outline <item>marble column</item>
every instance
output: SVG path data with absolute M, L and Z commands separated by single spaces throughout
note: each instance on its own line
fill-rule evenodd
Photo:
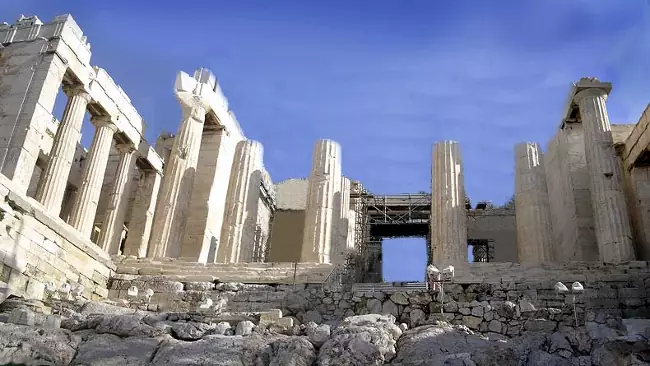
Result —
M 99 199 L 108 160 L 113 140 L 114 134 L 118 131 L 117 127 L 110 119 L 110 117 L 93 117 L 92 121 L 96 128 L 84 170 L 81 183 L 72 212 L 69 219 L 69 224 L 76 228 L 84 237 L 90 238 L 92 232 Z
M 605 88 L 591 87 L 580 91 L 573 97 L 578 106 L 584 130 L 586 159 L 590 178 L 590 185 L 595 231 L 601 260 L 607 262 L 618 262 L 634 260 L 635 256 L 632 238 L 632 232 L 623 187 L 622 170 L 614 148 L 612 133 L 606 106 L 608 92 Z
M 98 244 L 101 248 L 109 254 L 114 255 L 118 254 L 120 247 L 127 206 L 129 198 L 130 186 L 132 179 L 135 162 L 135 148 L 133 144 L 120 144 L 115 147 L 120 154 L 120 158 L 113 183 L 112 190 L 109 196 L 99 239 Z
M 520 143 L 515 146 L 515 200 L 518 262 L 523 263 L 537 263 L 551 260 L 552 236 L 549 201 L 542 153 L 537 143 Z
M 161 173 L 153 169 L 143 169 L 140 173 L 131 220 L 129 223 L 129 229 L 124 248 L 124 256 L 135 256 L 139 258 L 146 257 L 149 240 L 151 233 L 158 193 L 160 188 L 161 180 Z
M 337 240 L 335 229 L 339 223 L 336 219 L 339 215 L 340 205 L 339 199 L 338 206 L 335 198 L 341 189 L 341 149 L 339 144 L 331 140 L 319 140 L 315 145 L 313 152 L 312 166 L 308 181 L 308 188 L 304 227 L 303 244 L 301 254 L 301 262 L 330 263 L 330 254 L 332 243 Z
M 467 212 L 465 206 L 464 178 L 459 144 L 454 141 L 444 141 L 435 144 L 433 152 L 431 221 L 431 257 L 434 263 L 439 266 L 445 266 L 450 265 L 461 266 L 466 264 L 468 248 L 467 237 Z
M 165 163 L 162 185 L 155 212 L 151 240 L 148 248 L 150 257 L 179 257 L 181 240 L 188 214 L 188 209 L 195 177 L 206 113 L 206 107 L 199 101 L 188 98 L 182 99 L 178 97 L 182 110 L 182 121 L 178 132 L 175 137 L 169 159 Z
M 86 108 L 91 99 L 87 91 L 81 86 L 65 86 L 64 90 L 68 97 L 62 120 L 58 127 L 49 156 L 49 160 L 36 194 L 36 198 L 48 212 L 56 216 L 60 213 L 70 171 L 76 149 L 79 141 Z
M 217 262 L 232 263 L 252 261 L 256 231 L 260 188 L 262 176 L 263 154 L 263 146 L 257 141 L 243 140 L 237 144 L 227 193 L 225 213 L 221 233 L 221 242 L 217 254 Z
M 348 251 L 347 242 L 349 227 L 350 195 L 350 180 L 346 177 L 342 177 L 341 182 L 341 192 L 335 197 L 335 201 L 341 201 L 334 203 L 339 205 L 338 222 L 336 225 L 336 237 L 333 243 L 335 243 L 331 251 L 331 262 L 337 264 L 346 262 Z

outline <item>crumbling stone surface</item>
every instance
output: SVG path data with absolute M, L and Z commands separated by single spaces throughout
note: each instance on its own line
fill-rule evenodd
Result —
M 599 313 L 589 317 L 584 326 L 575 327 L 558 322 L 551 331 L 543 326 L 526 329 L 526 320 L 512 320 L 500 323 L 505 332 L 493 325 L 484 330 L 471 329 L 470 324 L 454 324 L 444 321 L 426 319 L 428 323 L 410 328 L 390 314 L 370 314 L 347 317 L 339 322 L 318 324 L 314 322 L 300 324 L 296 318 L 284 318 L 280 311 L 257 314 L 162 313 L 133 311 L 121 314 L 116 305 L 75 302 L 38 303 L 13 297 L 9 305 L 0 307 L 22 315 L 12 318 L 5 311 L 0 314 L 0 364 L 113 365 L 151 365 L 168 364 L 191 365 L 379 365 L 383 364 L 410 365 L 641 365 L 650 363 L 650 319 L 622 319 L 615 314 Z M 45 328 L 47 316 L 33 310 L 55 313 L 47 315 L 61 317 L 61 328 Z M 22 325 L 9 323 L 24 318 L 37 319 L 44 324 Z M 523 332 L 508 334 L 507 330 L 518 323 Z M 81 311 L 91 309 L 106 309 L 107 314 Z M 514 316 L 526 315 L 515 305 Z M 293 327 L 277 327 L 285 321 Z M 489 324 L 493 324 L 500 315 L 496 314 Z M 392 301 L 388 295 L 381 301 Z M 477 301 L 474 306 L 485 306 Z

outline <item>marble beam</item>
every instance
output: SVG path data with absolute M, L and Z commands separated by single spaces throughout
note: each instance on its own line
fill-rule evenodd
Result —
M 301 252 L 301 262 L 307 262 L 330 263 L 330 253 L 332 244 L 337 240 L 335 228 L 339 225 L 338 219 L 340 208 L 340 199 L 337 204 L 336 196 L 341 192 L 341 149 L 339 144 L 331 140 L 319 140 L 315 145 L 313 152 L 312 166 L 308 181 L 308 188 L 304 227 L 303 244 Z
M 551 260 L 552 246 L 552 234 L 550 216 L 549 199 L 547 189 L 545 171 L 543 163 L 543 155 L 537 143 L 520 143 L 515 146 L 515 202 L 517 237 L 517 246 L 518 262 L 523 263 L 537 263 Z
M 462 163 L 459 144 L 454 141 L 444 141 L 435 144 L 433 152 L 431 220 L 431 257 L 434 263 L 441 266 L 453 265 L 462 266 L 467 263 L 468 244 L 467 239 L 467 212 L 465 206 L 465 195 Z
M 228 263 L 251 262 L 253 258 L 259 203 L 259 195 L 262 176 L 263 162 L 263 147 L 258 141 L 244 140 L 237 143 L 230 179 L 226 201 L 226 207 L 222 226 L 221 239 L 217 254 L 217 262 Z
M 35 198 L 42 204 L 47 211 L 56 216 L 60 213 L 70 171 L 79 139 L 87 105 L 92 98 L 82 86 L 65 86 L 64 90 L 68 97 L 62 120 L 58 127 L 50 153 L 46 169 L 42 176 Z
M 87 160 L 82 177 L 81 185 L 69 220 L 69 224 L 76 228 L 84 237 L 90 238 L 93 229 L 94 221 L 100 196 L 104 176 L 115 132 L 118 130 L 115 124 L 111 121 L 109 117 L 96 117 L 91 120 L 94 124 L 96 128 L 90 150 L 87 156 Z
M 99 239 L 97 244 L 105 251 L 113 256 L 119 253 L 127 206 L 129 199 L 130 185 L 136 160 L 134 155 L 135 151 L 133 144 L 121 144 L 117 146 L 120 158 L 106 209 Z
M 632 238 L 632 231 L 623 187 L 622 168 L 615 151 L 607 109 L 606 102 L 610 86 L 593 79 L 582 79 L 581 82 L 589 81 L 594 85 L 576 93 L 574 99 L 578 106 L 585 133 L 585 151 L 590 180 L 591 196 L 596 236 L 601 260 L 607 262 L 618 262 L 634 260 L 635 256 Z

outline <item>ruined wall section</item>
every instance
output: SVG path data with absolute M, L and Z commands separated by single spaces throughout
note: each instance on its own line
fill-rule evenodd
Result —
M 2 266 L 0 272 L 0 296 L 15 295 L 38 299 L 43 297 L 46 283 L 53 281 L 57 287 L 66 281 L 75 287 L 78 283 L 84 287 L 83 295 L 94 300 L 108 296 L 107 283 L 115 268 L 108 255 L 61 220 L 45 212 L 32 201 L 14 193 L 13 183 L 0 174 L 0 259 Z
M 493 247 L 492 257 L 491 262 L 517 262 L 517 243 L 516 218 L 514 209 L 491 208 L 493 209 L 477 209 L 468 211 L 467 231 L 468 229 L 468 239 L 490 240 L 489 245 Z
M 268 260 L 270 262 L 299 262 L 300 260 L 304 228 L 305 210 L 307 197 L 308 183 L 307 179 L 288 179 L 275 185 L 276 199 L 277 208 L 274 216 L 271 237 L 271 243 Z

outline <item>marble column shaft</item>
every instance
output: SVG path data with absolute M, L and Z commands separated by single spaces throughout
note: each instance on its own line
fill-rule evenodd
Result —
M 518 259 L 520 263 L 537 263 L 551 260 L 552 247 L 552 235 L 549 202 L 545 171 L 543 163 L 543 155 L 537 143 L 520 143 L 515 146 L 515 202 L 517 237 L 517 247 Z
M 70 214 L 69 224 L 76 228 L 84 237 L 90 238 L 93 229 L 94 221 L 101 192 L 102 185 L 115 132 L 117 132 L 117 126 L 107 117 L 95 117 L 92 120 L 96 128 L 82 176 L 82 180 L 71 215 Z
M 462 164 L 459 144 L 454 141 L 444 141 L 435 144 L 433 154 L 432 184 L 431 231 L 431 242 L 432 258 L 435 264 L 441 266 L 453 265 L 461 266 L 467 263 L 468 244 L 467 239 L 467 212 L 465 206 L 465 195 Z
M 36 198 L 48 212 L 56 216 L 60 213 L 74 155 L 79 141 L 86 108 L 91 99 L 91 97 L 82 86 L 63 87 L 68 97 L 62 120 L 59 124 L 49 156 L 48 164 L 45 171 L 42 175 L 41 182 L 37 190 Z
M 188 212 L 187 211 L 190 200 L 195 177 L 206 111 L 205 106 L 194 100 L 180 101 L 183 116 L 179 130 L 174 140 L 169 159 L 165 164 L 162 186 L 156 208 L 148 257 L 178 257 L 180 252 L 181 238 L 184 230 Z
M 118 254 L 120 247 L 127 206 L 129 198 L 130 187 L 135 163 L 135 147 L 131 144 L 122 144 L 117 146 L 117 149 L 120 154 L 120 158 L 105 213 L 98 244 L 103 250 L 112 255 Z
M 301 252 L 301 262 L 307 262 L 330 263 L 330 254 L 332 243 L 336 240 L 335 229 L 338 224 L 338 219 L 340 208 L 340 199 L 337 206 L 335 198 L 341 189 L 341 149 L 339 144 L 331 140 L 320 140 L 314 145 L 312 166 L 308 181 L 308 192 L 305 213 L 305 219 L 302 251 Z
M 260 188 L 262 175 L 263 155 L 263 146 L 257 141 L 245 140 L 239 142 L 236 147 L 227 194 L 225 211 L 221 234 L 221 238 L 217 256 L 217 262 L 228 263 L 247 262 L 252 261 L 254 248 L 257 220 Z
M 614 148 L 613 139 L 606 105 L 607 91 L 599 88 L 588 88 L 577 93 L 574 98 L 578 105 L 584 129 L 586 161 L 589 173 L 594 223 L 601 260 L 607 262 L 621 262 L 635 259 L 631 226 L 623 186 L 622 169 Z
M 154 214 L 162 177 L 158 171 L 151 169 L 141 170 L 133 208 L 131 221 L 129 223 L 129 230 L 125 244 L 123 254 L 127 256 L 131 255 L 140 258 L 147 256 L 147 250 L 154 218 Z

